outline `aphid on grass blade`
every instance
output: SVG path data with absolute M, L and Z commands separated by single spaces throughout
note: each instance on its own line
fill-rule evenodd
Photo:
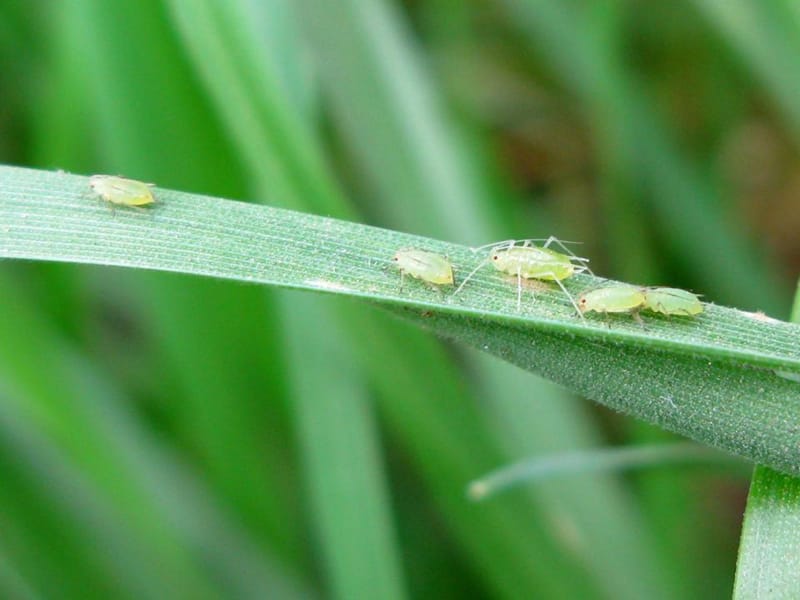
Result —
M 645 300 L 643 308 L 654 312 L 658 312 L 667 315 L 693 316 L 703 312 L 703 306 L 697 295 L 682 289 L 662 287 L 649 287 L 644 288 Z
M 574 255 L 557 238 L 550 236 L 542 247 L 536 246 L 531 242 L 536 240 L 522 240 L 519 246 L 515 240 L 490 245 L 489 256 L 476 267 L 464 280 L 455 292 L 457 294 L 479 269 L 487 262 L 491 262 L 496 269 L 517 278 L 517 310 L 521 310 L 522 279 L 532 279 L 555 282 L 570 301 L 579 316 L 584 317 L 573 297 L 565 288 L 562 281 L 578 273 L 591 272 L 586 264 L 589 260 Z M 549 244 L 556 242 L 567 254 L 550 249 Z M 475 250 L 488 247 L 484 246 Z
M 645 305 L 646 300 L 644 288 L 627 284 L 612 284 L 582 292 L 578 298 L 578 307 L 582 313 L 595 311 L 606 316 L 610 313 L 630 313 L 637 322 L 643 323 L 638 313 Z
M 639 323 L 644 324 L 639 314 L 640 310 L 648 310 L 670 316 L 693 316 L 699 314 L 703 311 L 703 307 L 697 295 L 687 291 L 675 288 L 657 287 L 644 287 L 621 283 L 614 283 L 590 290 L 583 293 L 579 296 L 578 303 L 581 312 L 589 312 L 593 311 L 607 315 L 611 313 L 629 313 Z
M 405 275 L 419 279 L 433 286 L 448 285 L 454 285 L 453 267 L 447 257 L 429 251 L 409 248 L 397 250 L 392 259 L 399 269 L 401 276 L 401 291 Z
M 93 192 L 99 197 L 113 205 L 119 205 L 139 207 L 154 203 L 155 199 L 151 189 L 154 184 L 144 183 L 139 181 L 116 176 L 102 175 L 92 175 L 89 180 L 89 185 Z

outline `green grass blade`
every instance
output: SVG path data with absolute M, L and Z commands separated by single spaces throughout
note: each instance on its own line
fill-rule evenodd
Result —
M 800 78 L 795 67 L 797 57 L 800 52 L 800 40 L 798 36 L 800 23 L 800 13 L 795 2 L 783 0 L 772 2 L 750 2 L 746 0 L 694 0 L 697 9 L 728 41 L 732 48 L 748 65 L 755 78 L 759 78 L 782 114 L 785 122 L 793 129 L 795 139 L 800 138 L 800 108 L 796 100 Z
M 390 231 L 297 213 L 161 190 L 157 191 L 160 201 L 151 211 L 121 210 L 114 212 L 85 197 L 86 178 L 7 167 L 0 169 L 0 199 L 3 209 L 0 225 L 0 256 L 94 263 L 181 272 L 350 295 L 393 306 L 405 316 L 563 384 L 601 402 L 683 434 L 790 473 L 800 472 L 800 450 L 795 443 L 790 409 L 800 393 L 797 383 L 774 372 L 800 373 L 800 347 L 795 326 L 711 304 L 696 320 L 649 318 L 646 330 L 619 318 L 608 328 L 601 319 L 577 320 L 568 303 L 558 292 L 538 293 L 536 302 L 517 313 L 513 286 L 492 272 L 475 278 L 458 298 L 440 295 L 418 285 L 400 292 L 395 275 L 384 270 L 395 247 L 420 245 L 448 253 L 458 264 L 469 265 L 481 259 L 462 247 Z M 582 276 L 573 285 L 594 285 L 594 279 Z M 761 398 L 756 411 L 749 394 Z
M 312 517 L 333 598 L 405 598 L 396 549 L 375 419 L 364 376 L 357 367 L 347 337 L 335 326 L 336 320 L 331 306 L 323 306 L 320 298 L 287 296 L 283 304 L 287 357 L 299 442 L 304 459 Z
M 5 384 L 0 422 L 3 460 L 11 466 L 3 470 L 6 482 L 17 471 L 17 481 L 2 488 L 4 505 L 22 496 L 18 511 L 39 505 L 32 518 L 19 520 L 32 533 L 53 530 L 74 541 L 75 553 L 66 561 L 62 555 L 66 550 L 57 542 L 40 545 L 30 566 L 33 581 L 39 582 L 37 564 L 47 562 L 48 550 L 52 550 L 53 558 L 47 566 L 56 574 L 68 569 L 75 585 L 85 588 L 97 580 L 121 597 L 162 597 L 166 590 L 189 590 L 198 597 L 215 597 L 221 581 L 228 590 L 253 591 L 260 597 L 268 590 L 281 590 L 285 597 L 309 597 L 253 541 L 194 478 L 187 466 L 156 442 L 133 415 L 125 398 L 99 374 L 65 341 L 53 333 L 21 295 L 14 295 L 10 280 L 4 279 L 0 296 L 0 330 L 6 343 L 0 348 L 0 378 Z M 98 573 L 81 572 L 78 562 L 98 565 Z M 42 364 L 46 364 L 48 377 L 42 377 Z M 38 521 L 47 521 L 44 529 L 37 527 Z
M 734 599 L 761 598 L 796 598 L 800 592 L 800 541 L 798 537 L 800 530 L 800 479 L 763 466 L 757 466 L 754 473 L 747 504 L 737 565 Z
M 477 179 L 468 169 L 464 154 L 459 152 L 453 127 L 445 117 L 443 104 L 413 47 L 408 26 L 388 2 L 365 2 L 350 0 L 334 4 L 323 0 L 305 0 L 296 3 L 314 48 L 322 79 L 341 131 L 356 159 L 359 171 L 380 196 L 379 210 L 382 222 L 392 222 L 396 228 L 476 243 L 483 239 L 493 222 L 493 210 L 480 202 Z M 342 73 L 347 73 L 347 84 L 342 85 Z
M 248 173 L 248 179 L 261 198 L 271 198 L 273 203 L 295 209 L 310 205 L 320 212 L 342 216 L 350 214 L 350 209 L 336 190 L 332 177 L 321 155 L 314 130 L 310 126 L 310 103 L 300 84 L 288 79 L 286 62 L 300 61 L 296 40 L 286 40 L 288 27 L 278 36 L 273 20 L 277 17 L 252 14 L 256 5 L 239 1 L 221 4 L 207 1 L 168 0 L 173 22 L 222 121 L 226 124 Z M 278 52 L 267 53 L 258 41 L 266 39 L 283 39 L 287 44 Z
M 734 597 L 740 599 L 761 597 L 792 598 L 800 593 L 800 495 L 800 479 L 759 465 L 754 470 L 742 531 L 736 575 Z M 799 281 L 792 314 L 792 322 L 800 322 L 800 285 Z
M 485 268 L 455 297 L 436 293 L 419 284 L 400 289 L 390 258 L 398 247 L 420 246 L 449 255 L 462 273 L 483 260 L 483 255 L 461 246 L 353 223 L 173 191 L 156 190 L 159 201 L 151 209 L 111 208 L 89 197 L 86 177 L 0 166 L 0 199 L 3 203 L 0 256 L 124 266 L 186 273 L 294 288 L 339 293 L 417 309 L 436 308 L 453 315 L 493 321 L 518 329 L 534 325 L 545 333 L 574 336 L 596 343 L 620 343 L 650 351 L 679 352 L 729 363 L 800 372 L 800 344 L 795 337 L 796 327 L 764 316 L 711 305 L 696 319 L 647 317 L 647 327 L 640 327 L 627 317 L 614 318 L 611 327 L 601 318 L 578 319 L 567 298 L 557 289 L 536 292 L 536 301 L 517 312 L 515 283 Z M 565 282 L 573 294 L 600 281 L 584 274 Z
M 4 597 L 12 598 L 20 600 L 34 600 L 45 597 L 36 592 L 25 580 L 19 572 L 15 565 L 11 564 L 7 556 L 0 555 L 0 590 Z
M 596 449 L 585 451 L 565 452 L 553 455 L 539 456 L 512 464 L 492 472 L 470 483 L 468 490 L 469 497 L 474 500 L 483 500 L 517 486 L 549 478 L 604 471 L 616 471 L 647 468 L 678 464 L 693 464 L 732 460 L 728 455 L 718 453 L 692 443 L 677 442 Z

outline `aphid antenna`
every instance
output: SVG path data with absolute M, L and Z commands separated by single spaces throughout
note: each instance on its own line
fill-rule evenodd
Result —
M 575 261 L 583 263 L 588 263 L 590 259 L 583 257 L 577 256 L 571 249 L 567 248 L 566 244 L 579 245 L 584 242 L 575 241 L 561 240 L 553 235 L 548 238 L 536 238 L 521 240 L 523 242 L 522 247 L 529 247 L 532 242 L 544 242 L 541 248 L 548 249 L 551 244 L 555 244 L 562 252 L 569 257 L 571 261 Z
M 487 249 L 492 249 L 504 247 L 513 247 L 517 242 L 517 240 L 511 239 L 498 242 L 494 242 L 476 247 L 471 247 L 470 250 L 474 253 Z
M 575 241 L 561 240 L 554 236 L 546 238 L 511 239 L 469 248 L 473 252 L 477 252 L 488 248 L 492 249 L 506 247 L 511 248 L 519 244 L 523 247 L 528 247 L 533 243 L 540 242 L 544 242 L 543 248 L 547 248 L 550 244 L 555 243 L 569 256 L 579 260 L 589 260 L 575 256 L 573 252 L 566 247 L 565 244 L 581 245 L 584 242 Z
M 562 292 L 566 295 L 576 312 L 582 320 L 586 320 L 584 315 L 580 310 L 574 298 L 559 279 L 555 278 L 553 279 L 560 288 Z
M 525 242 L 530 241 L 544 241 L 543 248 L 548 248 L 550 244 L 554 243 L 563 251 L 568 255 L 574 258 L 578 259 L 570 249 L 566 247 L 566 244 L 580 244 L 583 242 L 569 241 L 565 240 L 561 240 L 555 236 L 552 235 L 544 240 L 539 239 L 525 240 Z
M 453 294 L 453 296 L 457 295 L 465 285 L 475 274 L 480 269 L 487 264 L 491 257 L 487 257 L 482 261 L 465 277 L 461 283 L 456 289 Z

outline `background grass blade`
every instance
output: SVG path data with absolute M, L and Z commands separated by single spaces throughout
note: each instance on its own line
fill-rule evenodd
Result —
M 248 534 L 244 534 L 214 502 L 179 461 L 141 429 L 119 392 L 97 375 L 71 346 L 39 319 L 23 296 L 11 293 L 13 286 L 3 285 L 0 326 L 5 343 L 1 347 L 4 409 L 2 413 L 4 470 L 18 484 L 5 487 L 6 515 L 21 515 L 15 527 L 54 540 L 37 552 L 32 547 L 20 569 L 42 594 L 57 593 L 69 580 L 70 594 L 78 596 L 93 586 L 124 597 L 158 597 L 168 589 L 191 589 L 202 597 L 213 597 L 227 585 L 239 590 L 283 590 L 291 597 L 308 597 L 308 592 L 292 581 L 278 561 L 264 556 Z M 74 549 L 76 571 L 64 573 L 59 539 Z M 41 378 L 41 369 L 16 368 L 21 364 L 36 365 L 28 359 L 32 355 L 47 363 L 51 378 Z M 193 561 L 195 555 L 211 560 L 213 577 Z M 47 574 L 41 578 L 36 575 L 41 567 Z M 208 536 L 216 530 L 226 535 Z M 224 551 L 217 546 L 224 539 Z M 52 496 L 53 487 L 61 492 Z
M 741 537 L 734 594 L 734 598 L 745 598 L 769 595 L 777 597 L 790 597 L 800 590 L 798 547 L 798 534 L 800 522 L 800 480 L 795 476 L 790 476 L 759 465 L 754 470 Z M 800 288 L 799 284 L 792 314 L 792 322 L 800 322 Z
M 695 464 L 708 461 L 731 460 L 725 455 L 717 453 L 692 443 L 671 443 L 673 444 L 643 445 L 579 452 L 567 453 L 533 458 L 506 466 L 471 482 L 468 488 L 468 495 L 474 500 L 482 500 L 516 486 L 534 483 L 541 479 L 602 471 L 616 471 L 656 467 L 678 463 Z
M 800 487 L 796 476 L 790 476 L 759 465 L 754 472 L 743 529 L 736 578 L 734 598 L 748 598 L 766 596 L 791 598 L 800 588 L 798 580 L 797 526 L 800 519 Z
M 364 379 L 354 367 L 355 361 L 345 337 L 331 325 L 336 321 L 332 310 L 321 310 L 314 298 L 287 298 L 287 346 L 289 365 L 309 366 L 290 374 L 295 397 L 294 408 L 298 411 L 297 428 L 303 450 L 309 490 L 309 500 L 318 518 L 317 527 L 331 589 L 337 598 L 405 598 L 395 540 L 386 537 L 393 534 L 374 414 Z M 318 338 L 311 332 L 326 330 L 326 336 Z

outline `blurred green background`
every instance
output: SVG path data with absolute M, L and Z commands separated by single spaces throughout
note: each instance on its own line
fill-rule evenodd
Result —
M 440 343 L 389 316 L 353 302 L 159 273 L 8 261 L 0 265 L 0 596 L 7 598 L 722 598 L 730 595 L 746 482 L 714 468 L 661 468 L 630 475 L 571 476 L 528 486 L 476 505 L 464 497 L 468 482 L 515 459 L 544 453 L 672 439 L 670 435 L 617 416 L 494 359 Z M 786 318 L 800 259 L 800 102 L 800 12 L 791 1 L 450 0 L 175 0 L 24 2 L 0 0 L 0 162 L 73 172 L 121 174 L 167 187 L 330 215 L 473 245 L 514 237 L 578 239 L 598 275 L 696 290 L 715 302 Z

